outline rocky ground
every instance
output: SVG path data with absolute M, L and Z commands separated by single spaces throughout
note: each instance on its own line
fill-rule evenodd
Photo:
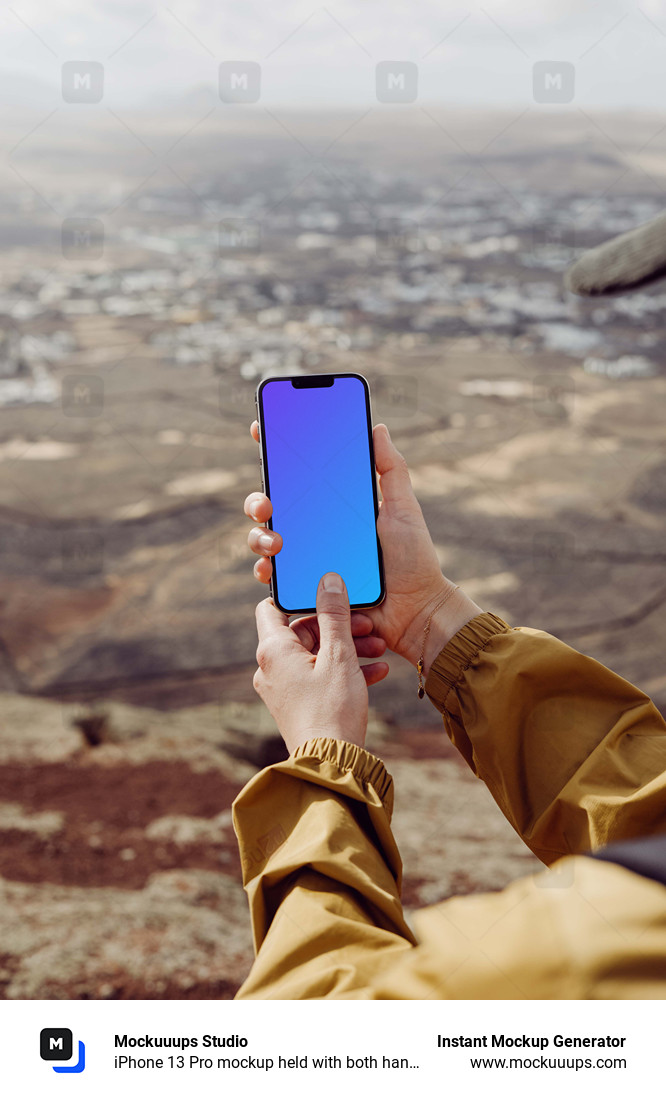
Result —
M 251 936 L 230 809 L 233 797 L 258 766 L 282 755 L 273 729 L 258 705 L 244 708 L 195 707 L 170 714 L 116 704 L 77 708 L 17 696 L 0 696 L 3 721 L 0 740 L 0 995 L 5 998 L 231 998 L 252 963 Z M 385 756 L 397 786 L 395 827 L 405 864 L 404 902 L 408 910 L 455 893 L 498 887 L 538 865 L 500 815 L 484 788 L 459 760 L 440 729 L 399 734 L 373 715 L 369 734 L 372 747 Z M 239 717 L 253 734 L 238 735 Z
M 230 812 L 231 801 L 250 775 L 282 753 L 272 722 L 252 691 L 255 644 L 253 606 L 263 593 L 252 579 L 241 500 L 257 483 L 257 457 L 243 408 L 215 435 L 183 416 L 177 430 L 147 391 L 125 410 L 127 443 L 112 446 L 106 433 L 84 435 L 71 459 L 10 458 L 2 484 L 0 768 L 0 986 L 6 998 L 111 997 L 231 997 L 252 962 L 250 933 Z M 663 411 L 666 377 L 617 382 L 589 375 L 562 357 L 543 357 L 538 364 L 459 340 L 408 359 L 416 383 L 413 400 L 389 400 L 378 385 L 375 420 L 386 419 L 406 457 L 445 571 L 481 603 L 513 623 L 543 627 L 608 664 L 650 693 L 665 710 L 663 538 Z M 405 863 L 404 902 L 409 910 L 456 893 L 498 888 L 537 866 L 480 784 L 454 754 L 432 707 L 416 700 L 414 670 L 392 658 L 390 677 L 372 690 L 375 718 L 368 746 L 384 756 L 396 782 L 395 829 Z M 25 409 L 0 418 L 6 438 L 38 432 Z M 199 380 L 201 406 L 214 403 L 217 383 Z M 386 355 L 384 370 L 404 378 L 405 363 Z M 69 426 L 60 421 L 51 430 L 66 442 Z M 164 486 L 176 482 L 183 493 L 169 498 Z M 211 470 L 230 475 L 212 484 Z
M 275 728 L 252 690 L 256 640 L 253 606 L 266 594 L 253 579 L 242 499 L 259 485 L 258 451 L 249 434 L 255 384 L 206 356 L 180 366 L 155 343 L 151 311 L 134 317 L 98 311 L 67 314 L 72 354 L 49 365 L 55 379 L 92 371 L 104 378 L 104 401 L 95 416 L 76 415 L 59 404 L 0 407 L 0 974 L 0 995 L 8 998 L 231 997 L 249 968 L 252 944 L 229 805 L 248 778 L 282 752 Z M 583 370 L 584 355 L 545 349 L 520 330 L 443 326 L 441 335 L 410 325 L 418 295 L 401 300 L 402 319 L 349 314 L 350 330 L 376 327 L 371 345 L 322 336 L 313 370 L 362 372 L 370 382 L 375 422 L 386 421 L 408 465 L 444 570 L 483 606 L 514 624 L 545 628 L 645 689 L 666 714 L 665 480 L 663 330 L 658 311 L 632 316 L 620 333 L 626 353 L 654 348 L 655 376 L 619 378 Z M 549 226 L 577 195 L 584 225 L 602 194 L 634 194 L 638 219 L 642 194 L 661 204 L 666 165 L 660 117 L 617 120 L 606 139 L 586 116 L 561 115 L 543 133 L 540 115 L 501 125 L 484 111 L 445 120 L 454 130 L 453 161 L 432 138 L 432 119 L 385 124 L 381 142 L 354 128 L 352 154 L 373 170 L 417 172 L 420 186 L 430 171 L 441 203 L 470 169 L 463 146 L 489 151 L 485 163 L 501 192 L 549 194 L 543 210 Z M 501 816 L 487 792 L 455 754 L 431 705 L 416 698 L 414 669 L 392 657 L 390 677 L 372 689 L 374 720 L 367 747 L 385 757 L 396 782 L 395 829 L 405 864 L 404 898 L 408 911 L 457 893 L 498 888 L 538 866 Z M 15 246 L 10 215 L 3 224 L 4 260 L 12 273 L 39 268 L 48 285 L 59 257 L 60 225 L 36 234 L 39 209 L 26 208 L 24 243 Z M 482 253 L 465 275 L 473 312 L 488 313 L 473 286 L 488 264 L 515 289 L 561 280 L 561 273 Z M 111 171 L 106 135 L 96 132 L 85 165 L 73 157 L 64 189 Z M 565 332 L 595 325 L 599 356 L 616 356 L 596 305 L 571 302 Z M 314 263 L 316 306 L 329 301 L 344 271 L 291 250 L 289 263 Z M 54 172 L 53 157 L 24 144 L 26 175 L 42 190 Z M 112 234 L 99 272 L 147 262 Z M 170 336 L 206 317 L 205 302 L 174 313 Z M 201 163 L 220 173 L 219 141 L 200 133 Z M 320 144 L 338 143 L 340 120 L 327 137 L 315 112 L 302 122 Z M 239 198 L 247 191 L 247 172 L 235 170 Z M 531 213 L 526 209 L 523 235 L 532 236 Z M 182 145 L 192 167 L 200 159 Z

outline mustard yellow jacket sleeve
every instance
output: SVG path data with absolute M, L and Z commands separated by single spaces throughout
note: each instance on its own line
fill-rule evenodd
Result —
M 497 617 L 488 613 L 477 617 L 456 635 L 433 662 L 426 685 L 427 694 L 442 713 L 447 733 L 475 773 L 485 782 L 505 816 L 536 855 L 548 865 L 559 856 L 594 849 L 609 842 L 655 832 L 666 827 L 666 722 L 649 698 L 624 679 L 545 632 L 528 628 L 513 629 Z
M 252 779 L 234 803 L 234 817 L 253 929 L 256 960 L 238 998 L 405 997 L 515 997 L 644 996 L 657 973 L 666 985 L 665 924 L 660 886 L 614 865 L 578 856 L 560 861 L 551 872 L 526 879 L 497 894 L 455 899 L 421 911 L 415 918 L 416 936 L 405 922 L 400 902 L 401 862 L 390 827 L 393 784 L 382 763 L 364 749 L 327 737 L 302 744 L 288 760 L 264 770 Z M 493 614 L 483 614 L 460 631 L 433 663 L 426 685 L 427 694 L 442 713 L 448 734 L 473 769 L 487 784 L 503 812 L 536 854 L 547 863 L 601 844 L 666 829 L 666 730 L 661 716 L 646 697 L 621 678 L 541 631 L 511 628 Z M 629 941 L 639 946 L 633 971 L 627 962 Z M 650 935 L 641 921 L 649 909 Z
M 257 960 L 238 996 L 294 998 L 357 994 L 395 953 L 416 942 L 404 918 L 400 901 L 401 861 L 390 827 L 394 785 L 382 762 L 360 747 L 336 739 L 316 738 L 299 747 L 290 758 L 259 773 L 246 786 L 234 803 L 234 822 L 239 842 L 245 889 L 248 896 Z

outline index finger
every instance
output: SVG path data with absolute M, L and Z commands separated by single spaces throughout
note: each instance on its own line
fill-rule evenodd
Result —
M 263 492 L 255 491 L 248 495 L 244 503 L 244 512 L 249 517 L 263 523 L 267 521 L 272 515 L 272 504 L 269 498 Z
M 268 597 L 257 605 L 255 615 L 259 642 L 279 641 L 286 646 L 296 647 L 302 650 L 302 645 L 296 634 L 290 629 L 288 616 L 279 610 L 273 602 L 272 597 Z

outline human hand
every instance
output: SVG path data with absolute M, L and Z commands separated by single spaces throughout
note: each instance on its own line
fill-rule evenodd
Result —
M 446 595 L 446 603 L 433 616 L 424 654 L 424 675 L 428 673 L 430 665 L 441 649 L 466 623 L 482 612 L 481 608 L 443 575 L 419 504 L 413 492 L 406 462 L 394 446 L 386 426 L 381 424 L 374 428 L 373 436 L 375 459 L 382 499 L 379 508 L 377 528 L 382 548 L 386 583 L 386 597 L 381 605 L 364 611 L 390 649 L 406 658 L 415 666 L 420 656 L 428 617 Z M 260 556 L 254 567 L 255 576 L 264 583 L 269 583 L 272 572 L 272 558 L 282 547 L 281 535 L 263 528 L 253 528 L 248 537 L 249 547 Z M 259 522 L 266 522 L 272 514 L 272 503 L 263 493 L 254 492 L 245 501 L 245 513 Z M 258 424 L 256 420 L 251 427 L 251 435 L 258 442 Z
M 380 655 L 385 649 L 385 642 L 367 636 L 367 621 L 364 627 L 366 636 L 353 637 L 348 597 L 343 581 L 336 573 L 328 573 L 321 579 L 317 593 L 317 614 L 300 619 L 289 625 L 288 617 L 276 608 L 270 596 L 257 606 L 256 617 L 259 642 L 256 657 L 259 666 L 253 680 L 254 687 L 275 719 L 289 752 L 312 737 L 333 737 L 364 746 L 368 714 L 368 684 L 383 679 L 388 672 L 388 664 L 380 662 L 361 667 L 359 663 L 359 648 L 375 650 L 364 655 Z

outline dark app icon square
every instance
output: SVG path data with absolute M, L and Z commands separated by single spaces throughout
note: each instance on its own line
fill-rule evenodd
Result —
M 72 1058 L 73 1048 L 73 1038 L 72 1031 L 67 1028 L 43 1028 L 40 1033 L 40 1054 L 42 1059 L 49 1061 L 67 1061 Z

